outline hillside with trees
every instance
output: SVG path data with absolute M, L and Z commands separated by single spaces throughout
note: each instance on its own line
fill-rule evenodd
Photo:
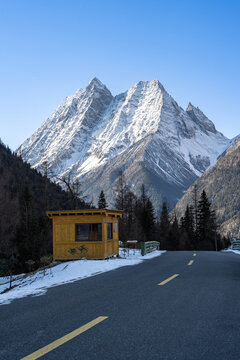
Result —
M 60 186 L 50 181 L 47 174 L 43 175 L 36 170 L 32 169 L 29 165 L 2 143 L 0 143 L 0 274 L 4 274 L 10 268 L 13 273 L 28 271 L 30 266 L 34 268 L 40 266 L 40 259 L 52 254 L 52 226 L 51 222 L 46 215 L 47 210 L 71 209 L 76 207 L 81 208 L 90 207 L 79 197 L 80 193 L 78 184 L 70 179 L 62 179 L 62 182 L 68 191 L 64 191 Z
M 220 234 L 240 237 L 240 137 L 238 137 L 232 145 L 224 152 L 215 165 L 207 171 L 192 185 L 177 204 L 174 211 L 179 218 L 184 214 L 187 204 L 194 206 L 196 195 L 200 195 L 204 188 L 206 193 L 212 204 L 212 207 L 215 211 Z
M 182 216 L 178 219 L 176 214 L 169 214 L 167 203 L 163 201 L 160 218 L 157 218 L 153 205 L 145 187 L 143 183 L 141 189 L 141 193 L 138 198 L 128 187 L 125 180 L 124 174 L 120 172 L 118 180 L 118 185 L 115 189 L 116 198 L 115 199 L 115 207 L 120 210 L 123 210 L 123 217 L 119 220 L 120 228 L 120 239 L 124 244 L 127 240 L 150 241 L 160 241 L 160 249 L 173 250 L 220 250 L 229 246 L 229 239 L 220 235 L 217 231 L 216 215 L 208 198 L 204 189 L 198 197 L 197 193 L 194 206 L 187 204 Z
M 81 192 L 81 185 L 78 180 L 64 177 L 58 179 L 62 187 L 49 180 L 48 163 L 43 167 L 43 175 L 32 167 L 0 142 L 0 275 L 30 271 L 37 268 L 51 260 L 52 250 L 52 225 L 46 214 L 47 210 L 81 209 L 94 207 L 90 204 L 85 202 Z M 183 212 L 181 218 L 169 215 L 167 203 L 163 202 L 160 219 L 156 215 L 155 210 L 145 185 L 143 183 L 138 196 L 131 191 L 126 183 L 124 175 L 120 170 L 116 186 L 113 190 L 115 194 L 115 208 L 123 211 L 123 217 L 120 221 L 120 226 L 119 230 L 120 240 L 124 243 L 128 240 L 149 241 L 153 240 L 160 241 L 160 248 L 170 250 L 190 250 L 194 249 L 205 250 L 220 250 L 228 245 L 228 240 L 220 237 L 217 231 L 215 213 L 205 191 L 195 193 L 194 206 L 189 202 Z M 102 189 L 99 195 L 98 208 L 107 208 L 107 200 Z M 231 185 L 230 176 L 228 180 Z M 234 159 L 238 157 L 234 155 Z

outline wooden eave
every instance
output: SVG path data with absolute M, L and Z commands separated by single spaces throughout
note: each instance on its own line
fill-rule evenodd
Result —
M 54 211 L 50 211 L 46 212 L 47 216 L 51 219 L 56 216 L 89 216 L 100 215 L 105 217 L 108 216 L 119 218 L 123 217 L 122 216 L 123 211 L 122 210 L 102 209 L 86 209 L 88 210 L 82 209 L 78 209 L 80 210 L 66 210 Z

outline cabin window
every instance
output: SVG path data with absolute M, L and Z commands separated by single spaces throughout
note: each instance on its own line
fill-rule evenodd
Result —
M 113 238 L 112 223 L 107 223 L 107 238 L 108 240 L 112 240 Z
M 116 233 L 117 233 L 117 223 L 114 223 L 114 228 L 113 232 Z
M 75 224 L 75 241 L 101 241 L 102 239 L 102 224 L 100 223 L 92 223 L 90 224 Z

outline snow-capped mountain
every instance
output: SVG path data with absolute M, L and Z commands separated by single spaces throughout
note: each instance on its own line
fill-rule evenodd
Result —
M 157 80 L 149 81 L 140 81 L 124 93 L 113 97 L 109 90 L 97 78 L 93 78 L 85 89 L 80 89 L 72 96 L 68 97 L 31 137 L 20 146 L 18 153 L 35 168 L 42 170 L 43 164 L 47 162 L 52 173 L 59 177 L 70 173 L 81 180 L 83 193 L 96 200 L 102 188 L 110 204 L 113 197 L 112 190 L 117 179 L 119 170 L 123 170 L 129 186 L 137 193 L 143 181 L 151 194 L 153 202 L 157 205 L 166 197 L 172 207 L 187 188 L 209 167 L 216 163 L 217 158 L 230 144 L 230 140 L 216 130 L 214 124 L 197 108 L 190 103 L 186 111 L 182 109 Z

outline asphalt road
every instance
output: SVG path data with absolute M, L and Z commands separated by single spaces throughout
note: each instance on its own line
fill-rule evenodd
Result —
M 28 355 L 79 328 L 100 316 L 109 317 L 96 325 L 39 358 L 48 360 L 61 359 L 95 360 L 132 359 L 185 360 L 202 359 L 207 360 L 222 359 L 227 360 L 240 359 L 240 257 L 232 253 L 198 252 L 195 257 L 192 252 L 167 252 L 161 256 L 134 266 L 122 268 L 73 283 L 52 288 L 43 296 L 22 298 L 0 308 L 0 360 L 10 360 L 21 359 Z M 157 285 L 175 274 L 180 275 L 161 286 Z M 190 260 L 195 261 L 188 266 Z

